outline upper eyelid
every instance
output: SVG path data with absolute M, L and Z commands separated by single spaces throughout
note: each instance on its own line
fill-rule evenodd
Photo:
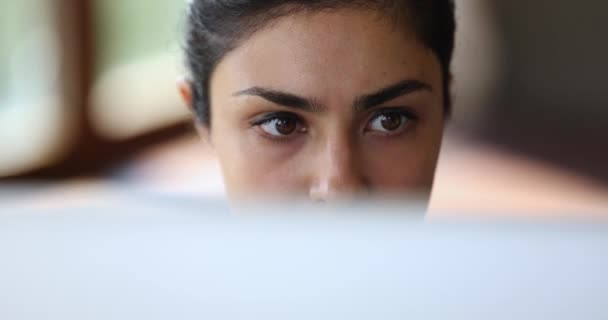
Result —
M 296 119 L 297 121 L 304 122 L 303 118 L 300 116 L 292 112 L 278 111 L 276 112 L 272 112 L 260 115 L 261 116 L 256 117 L 250 121 L 251 126 L 252 125 L 259 125 L 267 123 L 275 119 L 282 117 L 288 117 Z
M 418 113 L 411 109 L 406 107 L 383 107 L 375 110 L 371 110 L 371 119 L 373 119 L 383 114 L 390 113 L 399 113 L 408 117 L 415 120 L 420 118 L 419 117 Z
M 248 122 L 252 125 L 259 125 L 267 123 L 277 118 L 284 117 L 289 117 L 293 118 L 302 123 L 306 123 L 305 118 L 297 113 L 289 111 L 276 111 L 272 112 L 267 112 L 255 117 Z M 382 107 L 378 107 L 369 110 L 369 114 L 368 121 L 374 119 L 383 114 L 390 113 L 399 113 L 404 115 L 413 120 L 419 119 L 419 115 L 414 111 L 410 108 L 405 106 L 397 106 L 389 107 L 386 106 Z

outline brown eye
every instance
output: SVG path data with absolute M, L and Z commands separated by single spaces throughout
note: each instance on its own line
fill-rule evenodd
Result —
M 295 119 L 285 118 L 283 119 L 276 119 L 274 122 L 275 129 L 279 134 L 284 135 L 289 135 L 293 133 L 297 128 L 297 123 Z
M 408 116 L 405 115 L 401 112 L 387 112 L 381 113 L 374 117 L 370 122 L 367 128 L 368 131 L 372 131 L 386 133 L 392 133 L 404 128 L 411 120 Z
M 388 131 L 394 131 L 400 128 L 400 127 L 402 123 L 402 116 L 397 114 L 389 114 L 387 115 L 383 115 L 380 120 L 383 128 Z
M 304 132 L 307 130 L 303 125 L 301 120 L 296 116 L 288 114 L 271 114 L 266 117 L 256 124 L 265 133 L 270 136 L 275 137 L 287 137 L 292 135 L 298 132 Z

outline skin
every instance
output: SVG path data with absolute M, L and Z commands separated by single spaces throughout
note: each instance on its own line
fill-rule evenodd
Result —
M 212 119 L 210 128 L 201 127 L 201 133 L 212 145 L 221 165 L 228 196 L 232 199 L 265 196 L 288 196 L 305 197 L 315 201 L 325 201 L 370 195 L 415 196 L 427 201 L 431 191 L 444 128 L 443 91 L 440 63 L 434 54 L 418 40 L 412 31 L 396 26 L 376 12 L 343 9 L 313 13 L 301 13 L 282 18 L 257 31 L 221 61 L 212 75 L 210 89 Z M 187 103 L 191 104 L 189 85 L 179 86 Z

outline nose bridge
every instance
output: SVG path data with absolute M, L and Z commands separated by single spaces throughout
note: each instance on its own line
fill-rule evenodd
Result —
M 336 134 L 327 140 L 325 153 L 327 164 L 327 171 L 328 177 L 334 179 L 336 183 L 348 182 L 344 180 L 351 178 L 354 174 L 356 164 L 355 153 L 353 149 L 353 144 L 350 138 L 344 134 Z
M 319 163 L 316 179 L 311 187 L 311 197 L 314 200 L 324 201 L 342 197 L 346 197 L 361 190 L 364 186 L 364 180 L 362 176 L 360 159 L 354 142 L 346 130 L 343 132 L 337 131 L 328 135 L 322 150 L 322 155 L 318 158 L 321 163 Z

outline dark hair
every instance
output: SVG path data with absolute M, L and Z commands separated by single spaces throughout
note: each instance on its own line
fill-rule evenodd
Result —
M 451 110 L 451 101 L 449 91 L 450 67 L 453 53 L 455 32 L 455 17 L 453 0 L 190 0 L 187 20 L 185 48 L 187 66 L 191 74 L 193 107 L 201 123 L 210 126 L 210 110 L 209 85 L 212 72 L 224 56 L 252 34 L 273 20 L 292 14 L 305 11 L 312 12 L 322 10 L 344 8 L 355 8 L 382 11 L 399 23 L 405 22 L 409 28 L 413 27 L 420 41 L 433 51 L 439 60 L 443 72 L 445 108 L 447 114 Z

